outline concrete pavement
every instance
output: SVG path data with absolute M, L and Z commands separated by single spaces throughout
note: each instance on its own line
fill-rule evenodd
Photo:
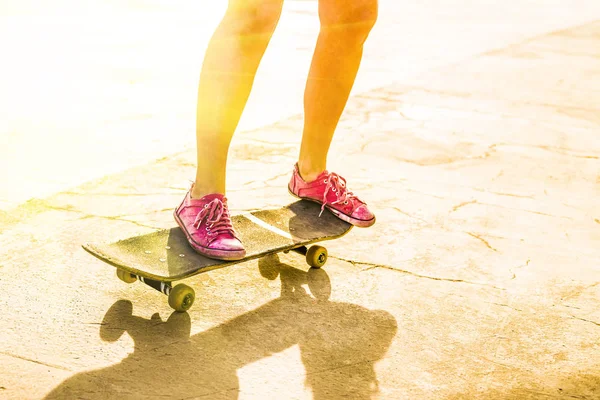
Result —
M 3 138 L 0 161 L 0 211 L 11 209 L 32 198 L 42 198 L 90 180 L 146 163 L 193 145 L 197 81 L 206 45 L 226 6 L 226 1 L 205 2 L 192 0 L 179 0 L 176 6 L 169 0 L 126 1 L 62 0 L 43 2 L 35 0 L 4 0 L 0 5 L 0 52 L 3 56 L 0 72 L 0 134 Z M 532 0 L 505 2 L 464 0 L 448 2 L 433 0 L 414 2 L 381 0 L 379 20 L 366 45 L 364 61 L 353 92 L 360 93 L 396 82 L 410 84 L 418 76 L 432 69 L 455 63 L 477 54 L 519 42 L 544 33 L 586 23 L 600 15 L 600 4 L 595 0 L 574 0 L 567 7 L 562 0 Z M 282 18 L 257 75 L 255 87 L 239 126 L 241 130 L 254 129 L 302 112 L 303 89 L 319 27 L 316 0 L 286 0 Z
M 301 258 L 290 253 L 200 275 L 187 282 L 196 288 L 197 302 L 188 314 L 172 314 L 163 296 L 137 284 L 128 286 L 115 279 L 114 270 L 85 253 L 79 244 L 90 239 L 111 240 L 173 226 L 171 210 L 184 194 L 195 163 L 192 147 L 14 207 L 0 215 L 0 312 L 4 320 L 0 336 L 0 399 L 79 398 L 340 399 L 493 399 L 600 398 L 600 210 L 597 204 L 600 190 L 600 13 L 575 11 L 556 2 L 547 14 L 577 15 L 584 22 L 545 31 L 431 67 L 415 76 L 354 93 L 333 144 L 330 167 L 346 176 L 353 191 L 364 197 L 377 212 L 378 222 L 372 229 L 355 229 L 342 239 L 326 244 L 332 257 L 323 271 L 307 271 Z M 302 116 L 295 115 L 264 127 L 239 131 L 233 142 L 229 170 L 229 200 L 234 213 L 293 202 L 284 188 L 297 152 Z M 515 32 L 527 32 L 514 10 Z M 479 24 L 465 15 L 465 31 Z

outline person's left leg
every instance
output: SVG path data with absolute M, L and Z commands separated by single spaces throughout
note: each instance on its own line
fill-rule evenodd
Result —
M 302 176 L 309 181 L 317 177 L 326 167 L 327 154 L 337 125 L 346 104 L 357 74 L 362 57 L 363 45 L 377 18 L 377 0 L 319 0 L 319 17 L 322 24 L 311 66 L 305 91 L 304 104 L 305 113 L 304 128 L 298 165 Z
M 327 172 L 327 156 L 334 133 L 351 91 L 362 59 L 363 45 L 376 21 L 378 9 L 377 0 L 319 0 L 319 15 L 321 27 L 306 86 L 304 98 L 304 107 L 305 113 L 303 133 L 299 157 L 289 188 L 291 193 L 302 198 L 309 198 L 321 203 L 341 218 L 358 226 L 370 226 L 375 222 L 375 218 L 363 202 L 346 189 L 343 178 Z

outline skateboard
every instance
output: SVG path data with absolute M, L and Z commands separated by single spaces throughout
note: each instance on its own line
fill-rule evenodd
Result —
M 319 217 L 322 208 L 316 203 L 305 200 L 300 200 L 280 208 L 263 210 L 232 216 L 232 222 L 235 230 L 246 249 L 246 257 L 240 260 L 228 261 L 212 259 L 195 252 L 189 244 L 184 233 L 179 226 L 129 238 L 110 243 L 85 243 L 83 248 L 97 258 L 117 268 L 117 277 L 123 282 L 132 283 L 138 280 L 168 296 L 168 304 L 177 312 L 186 312 L 192 305 L 196 295 L 192 288 L 182 283 L 172 286 L 173 282 L 185 279 L 201 273 L 230 266 L 276 253 L 294 251 L 304 256 L 308 265 L 314 268 L 321 268 L 327 261 L 328 253 L 326 248 L 315 243 L 342 237 L 351 230 L 352 225 L 339 219 L 330 212 L 326 211 Z

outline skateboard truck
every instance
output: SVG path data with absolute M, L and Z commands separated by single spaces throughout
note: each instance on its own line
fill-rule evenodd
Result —
M 290 250 L 300 254 L 306 257 L 306 261 L 309 266 L 316 268 L 321 268 L 326 262 L 328 257 L 328 253 L 326 248 L 322 246 L 314 245 L 308 248 L 304 245 L 299 247 L 288 250 L 283 251 L 286 255 Z
M 166 282 L 143 277 L 121 269 L 117 269 L 117 277 L 122 281 L 129 284 L 138 280 L 168 296 L 168 304 L 176 311 L 181 312 L 185 312 L 193 305 L 195 298 L 195 291 L 190 287 L 181 283 L 173 287 L 170 282 Z

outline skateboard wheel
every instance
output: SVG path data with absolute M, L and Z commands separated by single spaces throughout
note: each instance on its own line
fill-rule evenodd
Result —
M 316 268 L 320 268 L 326 263 L 328 255 L 326 248 L 318 245 L 312 245 L 308 250 L 306 254 L 306 261 L 309 266 Z
M 134 282 L 138 279 L 134 275 L 126 271 L 119 269 L 117 269 L 117 277 L 122 281 L 129 284 Z
M 175 311 L 180 312 L 185 312 L 191 307 L 194 302 L 195 298 L 195 294 L 194 290 L 190 287 L 184 284 L 179 284 L 171 289 L 168 299 L 169 304 Z

